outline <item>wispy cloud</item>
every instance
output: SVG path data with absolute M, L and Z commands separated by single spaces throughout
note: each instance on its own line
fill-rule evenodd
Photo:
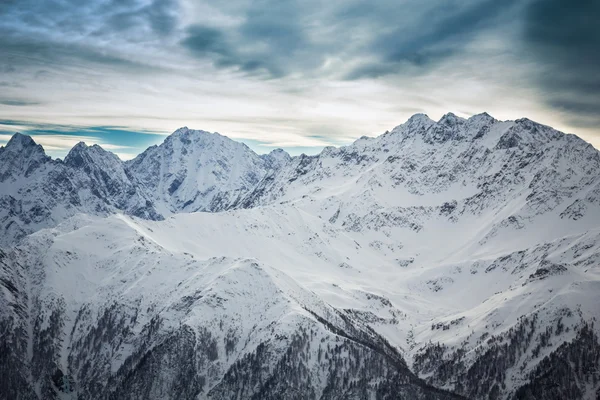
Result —
M 366 134 L 379 133 L 405 120 L 413 109 L 435 116 L 458 109 L 489 112 L 504 119 L 526 116 L 590 137 L 598 136 L 600 71 L 598 18 L 600 13 L 598 1 L 538 0 L 405 0 L 399 5 L 398 1 L 335 0 L 325 3 L 314 0 L 271 0 L 214 2 L 185 0 L 93 0 L 84 2 L 23 0 L 0 3 L 0 66 L 2 94 L 0 101 L 0 119 L 63 126 L 59 131 L 101 137 L 105 144 L 143 146 L 160 141 L 160 137 L 148 139 L 126 132 L 166 134 L 183 125 L 223 133 L 242 140 L 254 140 L 267 146 L 314 147 L 328 143 L 339 144 Z M 121 130 L 125 143 L 115 136 Z M 95 133 L 91 127 L 105 127 Z
M 128 131 L 112 127 L 78 127 L 66 125 L 27 124 L 21 121 L 0 120 L 0 145 L 5 145 L 16 131 L 30 135 L 36 143 L 41 144 L 49 155 L 62 158 L 69 152 L 74 145 L 80 142 L 84 142 L 89 145 L 97 144 L 107 150 L 115 153 L 122 159 L 132 159 L 143 150 L 148 143 L 153 144 L 162 137 L 132 131 Z M 151 140 L 145 142 L 139 138 L 146 138 Z
M 30 135 L 36 143 L 42 145 L 47 152 L 59 152 L 64 153 L 68 151 L 79 142 L 84 142 L 89 145 L 97 144 L 107 150 L 114 151 L 127 149 L 131 149 L 131 146 L 121 146 L 108 143 L 104 143 L 102 139 L 98 137 L 70 135 L 54 135 L 51 134 L 47 135 Z M 0 144 L 6 144 L 10 139 L 13 136 L 9 134 L 0 134 Z
M 0 105 L 19 107 L 24 106 L 31 106 L 38 105 L 41 103 L 34 101 L 25 100 L 13 99 L 0 99 Z

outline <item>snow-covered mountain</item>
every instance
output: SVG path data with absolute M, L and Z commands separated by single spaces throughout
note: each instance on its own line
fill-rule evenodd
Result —
M 62 162 L 49 160 L 35 144 L 19 158 L 7 152 L 16 142 L 0 150 L 0 170 L 3 182 L 32 186 L 31 176 L 51 167 L 80 171 L 99 198 L 114 198 L 112 210 L 79 214 L 29 236 L 0 252 L 0 374 L 8 384 L 0 384 L 0 394 L 8 398 L 236 398 L 361 399 L 365 398 L 594 399 L 600 396 L 600 345 L 599 341 L 600 295 L 600 153 L 585 141 L 528 120 L 498 121 L 484 113 L 465 120 L 449 113 L 436 122 L 421 114 L 377 138 L 362 138 L 347 147 L 325 149 L 318 155 L 291 158 L 280 150 L 261 156 L 222 136 L 184 128 L 124 166 L 99 148 L 79 146 Z M 167 217 L 163 221 L 126 211 L 137 194 Z M 131 183 L 136 195 L 119 197 L 124 191 L 107 181 Z M 21 134 L 12 140 L 29 143 Z M 182 214 L 190 210 L 219 211 Z
M 137 157 L 126 164 L 128 172 L 137 177 L 148 195 L 152 197 L 162 213 L 166 215 L 179 212 L 218 211 L 225 209 L 243 193 L 254 187 L 259 180 L 268 172 L 278 168 L 289 160 L 289 155 L 282 150 L 276 151 L 264 156 L 259 156 L 244 144 L 232 140 L 219 134 L 189 129 L 185 127 L 174 132 L 161 145 L 151 147 Z
M 389 260 L 378 265 L 391 276 L 375 283 L 372 270 L 367 273 L 368 290 L 391 299 L 394 305 L 403 303 L 398 294 L 421 306 L 401 329 L 385 336 L 390 340 L 406 337 L 409 348 L 406 356 L 426 381 L 473 398 L 595 398 L 599 393 L 598 377 L 600 357 L 596 330 L 587 330 L 600 315 L 598 233 L 600 226 L 600 153 L 581 139 L 526 119 L 501 122 L 484 113 L 465 120 L 449 113 L 436 122 L 419 113 L 404 124 L 376 138 L 361 138 L 350 146 L 326 149 L 317 156 L 301 156 L 266 179 L 235 204 L 239 208 L 278 204 L 304 211 L 351 235 L 361 246 L 376 249 Z M 563 374 L 579 384 L 554 386 L 543 365 L 561 359 L 560 352 L 587 353 L 585 368 L 578 359 L 566 367 L 553 367 L 552 378 L 561 381 Z
M 27 235 L 43 228 L 52 227 L 78 213 L 106 216 L 118 212 L 154 220 L 179 212 L 214 211 L 226 208 L 243 193 L 252 188 L 262 177 L 286 164 L 292 158 L 280 148 L 260 157 L 245 145 L 218 134 L 181 128 L 168 137 L 161 146 L 152 146 L 134 160 L 124 163 L 114 154 L 103 149 L 98 145 L 88 146 L 82 142 L 73 147 L 64 160 L 54 160 L 47 156 L 41 146 L 36 144 L 31 137 L 17 133 L 0 151 L 0 218 L 1 227 L 0 245 L 12 244 Z
M 54 226 L 62 221 L 79 213 L 85 213 L 95 215 L 108 215 L 120 211 L 146 219 L 162 219 L 155 209 L 151 200 L 142 193 L 136 181 L 126 174 L 123 163 L 113 154 L 96 145 L 89 147 L 82 143 L 77 144 L 63 161 L 53 160 L 45 154 L 42 146 L 37 144 L 28 136 L 16 133 L 6 145 L 0 149 L 0 245 L 10 244 L 37 230 Z

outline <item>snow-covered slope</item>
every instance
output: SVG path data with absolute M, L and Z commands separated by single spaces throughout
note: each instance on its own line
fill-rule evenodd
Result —
M 235 204 L 238 209 L 273 204 L 296 208 L 346 232 L 365 247 L 376 249 L 389 260 L 381 269 L 391 274 L 386 279 L 374 282 L 375 273 L 370 270 L 362 285 L 368 282 L 374 293 L 389 297 L 394 305 L 402 304 L 397 294 L 404 294 L 411 304 L 419 304 L 418 315 L 408 319 L 410 328 L 388 334 L 390 340 L 406 338 L 415 369 L 432 383 L 475 398 L 525 396 L 516 389 L 546 372 L 536 370 L 542 358 L 558 348 L 563 340 L 570 342 L 598 317 L 598 230 L 600 226 L 600 153 L 585 141 L 525 119 L 501 122 L 484 113 L 465 120 L 448 113 L 438 123 L 421 114 L 377 138 L 361 138 L 348 147 L 326 149 L 315 157 L 302 156 L 260 182 L 255 189 Z M 589 379 L 597 383 L 577 385 L 546 398 L 593 398 L 599 390 L 595 373 L 576 379 Z M 591 365 L 600 365 L 600 353 L 595 335 L 591 351 Z M 527 340 L 510 336 L 530 323 Z M 555 325 L 564 322 L 567 314 L 571 324 L 569 332 Z M 512 345 L 507 356 L 506 342 Z
M 289 160 L 289 155 L 282 150 L 274 151 L 268 155 L 259 156 L 244 144 L 232 140 L 219 134 L 189 129 L 185 127 L 177 130 L 160 145 L 151 147 L 127 164 L 128 171 L 139 179 L 148 195 L 153 197 L 161 212 L 166 215 L 179 212 L 210 211 L 218 211 L 226 208 L 242 193 L 252 188 L 268 172 L 280 167 Z
M 325 149 L 320 155 L 293 157 L 277 151 L 261 157 L 219 135 L 183 129 L 126 165 L 124 175 L 166 215 L 191 210 L 226 210 L 214 213 L 176 214 L 159 222 L 120 214 L 104 217 L 79 215 L 29 236 L 16 247 L 0 253 L 0 331 L 9 332 L 0 343 L 0 374 L 15 384 L 0 387 L 10 397 L 12 387 L 23 387 L 23 398 L 48 398 L 76 393 L 79 398 L 370 398 L 443 398 L 450 395 L 427 386 L 417 376 L 436 387 L 473 399 L 595 399 L 600 393 L 600 349 L 599 336 L 600 300 L 600 154 L 585 141 L 528 120 L 498 121 L 484 113 L 465 120 L 448 113 L 438 123 L 421 114 L 377 138 L 362 138 L 347 147 Z M 52 162 L 31 150 L 26 160 L 0 154 L 26 174 Z M 111 166 L 109 157 L 84 170 L 91 180 L 107 182 L 100 171 Z M 78 159 L 76 150 L 63 163 L 73 169 Z M 96 160 L 92 148 L 87 148 L 89 160 Z
M 266 216 L 263 210 L 250 215 L 224 214 L 197 214 L 173 217 L 158 224 L 121 215 L 102 219 L 75 217 L 53 229 L 32 234 L 10 252 L 0 254 L 0 268 L 3 351 L 0 356 L 0 372 L 11 384 L 3 393 L 11 397 L 52 399 L 71 395 L 80 399 L 114 398 L 125 399 L 154 398 L 271 399 L 286 398 L 361 399 L 371 395 L 387 398 L 448 399 L 457 397 L 427 386 L 409 371 L 399 351 L 361 321 L 336 309 L 285 273 L 292 270 L 286 259 L 260 259 L 241 255 L 252 253 L 246 248 L 221 256 L 232 245 L 221 236 L 231 233 L 239 237 Z M 302 215 L 284 213 L 251 234 L 259 245 L 270 245 L 295 229 Z M 312 239 L 314 220 L 298 236 L 297 244 Z M 204 234 L 221 231 L 208 242 Z M 307 252 L 300 250 L 297 255 L 310 256 Z M 223 231 L 218 228 L 221 223 L 227 224 Z

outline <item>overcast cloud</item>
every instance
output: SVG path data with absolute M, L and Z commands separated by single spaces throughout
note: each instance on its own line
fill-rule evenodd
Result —
M 382 133 L 420 111 L 436 118 L 449 111 L 465 116 L 485 110 L 499 119 L 513 119 L 525 116 L 581 136 L 600 148 L 600 3 L 596 0 L 415 0 L 393 1 L 233 0 L 228 2 L 183 0 L 5 0 L 0 3 L 0 114 L 2 134 L 9 134 L 14 126 L 43 135 L 72 135 L 118 149 L 126 157 L 163 138 L 151 133 L 167 134 L 182 126 L 219 132 L 244 141 L 261 153 L 279 145 L 294 152 L 316 152 L 324 146 L 345 144 L 358 137 Z M 59 156 L 67 147 L 65 139 L 51 150 Z

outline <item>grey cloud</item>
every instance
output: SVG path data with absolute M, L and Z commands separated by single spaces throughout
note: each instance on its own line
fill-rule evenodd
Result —
M 148 24 L 157 35 L 162 36 L 166 36 L 172 33 L 176 29 L 178 22 L 178 18 L 177 14 L 179 10 L 178 3 L 174 0 L 154 0 L 148 4 L 138 4 L 138 2 L 130 1 L 129 4 L 121 3 L 116 6 L 112 5 L 103 7 L 106 16 L 106 25 L 96 33 L 100 35 L 113 29 L 120 31 L 128 30 L 141 25 Z
M 524 85 L 536 84 L 542 89 L 544 102 L 555 110 L 581 116 L 581 124 L 591 125 L 600 121 L 600 5 L 598 0 L 405 0 L 400 3 L 396 0 L 332 0 L 328 2 L 313 0 L 232 0 L 227 2 L 205 1 L 207 8 L 217 10 L 218 18 L 209 16 L 188 26 L 182 26 L 180 0 L 0 0 L 0 72 L 8 75 L 2 80 L 9 82 L 33 76 L 39 69 L 50 73 L 39 77 L 50 80 L 56 70 L 67 64 L 72 71 L 100 68 L 134 73 L 159 70 L 152 65 L 174 65 L 171 74 L 180 66 L 183 75 L 199 64 L 198 59 L 211 62 L 216 68 L 236 70 L 256 78 L 299 77 L 312 84 L 339 78 L 353 80 L 387 77 L 387 83 L 440 68 L 449 71 L 455 68 L 453 63 L 468 57 L 478 78 L 494 80 L 489 71 L 476 71 L 485 55 L 469 53 L 478 36 L 493 31 L 499 41 L 520 40 L 508 46 L 523 50 L 540 66 Z M 524 69 L 522 65 L 501 65 L 497 70 Z M 517 33 L 513 28 L 520 23 L 523 30 Z M 509 39 L 502 36 L 503 32 L 514 33 Z M 281 84 L 281 91 L 292 91 Z M 198 3 L 188 0 L 188 6 Z
M 197 25 L 188 28 L 186 38 L 182 40 L 181 44 L 197 57 L 211 59 L 216 67 L 223 68 L 236 68 L 244 72 L 253 73 L 262 71 L 267 73 L 271 76 L 280 76 L 282 73 L 275 64 L 269 62 L 267 58 L 270 55 L 263 55 L 262 60 L 259 54 L 248 51 L 241 51 L 229 35 L 224 31 L 214 28 Z
M 83 2 L 76 0 L 23 0 L 0 2 L 0 52 L 4 55 L 0 60 L 0 70 L 21 70 L 25 67 L 34 66 L 62 65 L 67 63 L 96 64 L 109 65 L 127 70 L 138 71 L 149 66 L 133 54 L 120 51 L 115 47 L 122 44 L 129 50 L 135 47 L 140 39 L 160 41 L 175 30 L 178 21 L 177 16 L 178 7 L 176 0 L 153 0 L 149 2 L 140 0 L 95 0 Z
M 37 105 L 41 104 L 41 103 L 33 101 L 22 100 L 12 99 L 0 99 L 0 103 L 1 105 L 12 106 L 28 106 Z
M 12 73 L 17 71 L 16 67 L 15 66 L 11 64 L 3 65 L 0 64 L 0 71 L 4 73 Z
M 17 88 L 22 88 L 23 86 L 23 85 L 17 82 L 11 81 L 0 81 L 0 87 Z
M 600 3 L 596 0 L 535 0 L 529 6 L 525 15 L 524 43 L 527 53 L 534 58 L 538 66 L 534 78 L 543 90 L 543 97 L 547 104 L 557 110 L 579 115 L 584 119 L 577 125 L 600 126 L 600 22 Z
M 215 66 L 223 68 L 236 67 L 244 71 L 249 72 L 256 71 L 264 65 L 261 62 L 239 52 L 225 32 L 216 28 L 209 27 L 198 25 L 193 25 L 187 29 L 187 37 L 180 42 L 193 54 L 201 58 L 208 58 L 212 60 Z
M 466 41 L 470 40 L 479 32 L 492 26 L 497 26 L 499 22 L 491 23 L 505 16 L 507 11 L 515 4 L 517 0 L 484 0 L 469 4 L 461 7 L 456 3 L 447 3 L 429 10 L 419 17 L 421 23 L 417 26 L 411 26 L 408 30 L 401 24 L 390 32 L 375 36 L 367 46 L 367 53 L 375 60 L 368 63 L 360 65 L 347 74 L 346 79 L 374 78 L 405 71 L 407 67 L 414 67 L 422 69 L 435 65 L 459 53 L 463 48 Z
M 178 4 L 172 0 L 155 0 L 144 10 L 147 15 L 150 25 L 154 30 L 154 31 L 163 35 L 169 34 L 175 30 L 178 22 L 177 11 L 178 13 Z
M 269 77 L 280 77 L 299 70 L 306 72 L 320 63 L 324 55 L 321 49 L 315 44 L 309 42 L 306 32 L 308 28 L 302 20 L 306 15 L 296 1 L 261 0 L 252 2 L 248 8 L 243 10 L 243 22 L 237 26 L 224 28 L 195 25 L 188 27 L 185 38 L 181 41 L 182 45 L 196 56 L 212 60 L 215 66 L 221 68 L 234 68 L 250 74 L 265 74 Z
M 55 42 L 40 38 L 15 37 L 6 35 L 0 41 L 0 51 L 4 56 L 0 61 L 0 69 L 13 68 L 13 72 L 28 67 L 41 67 L 48 68 L 54 66 L 59 68 L 65 64 L 71 65 L 84 64 L 99 64 L 136 71 L 152 70 L 156 67 L 125 58 L 117 54 L 108 53 L 103 50 L 90 45 L 84 45 L 76 43 Z M 36 79 L 50 72 L 46 69 L 35 73 Z M 0 28 L 0 37 L 3 32 Z
M 335 1 L 325 4 L 311 0 L 258 0 L 247 2 L 234 0 L 226 3 L 211 3 L 216 9 L 240 22 L 225 26 L 211 25 L 209 21 L 181 28 L 178 17 L 181 10 L 178 0 L 94 0 L 87 2 L 72 0 L 21 0 L 2 3 L 0 10 L 8 16 L 4 22 L 0 21 L 0 49 L 12 55 L 0 62 L 0 66 L 5 65 L 59 63 L 78 59 L 85 63 L 105 64 L 126 70 L 139 70 L 145 61 L 125 52 L 115 51 L 113 43 L 124 41 L 127 49 L 136 48 L 139 42 L 156 44 L 168 53 L 173 39 L 196 58 L 209 60 L 218 68 L 229 68 L 257 76 L 277 78 L 297 73 L 301 76 L 345 75 L 347 79 L 374 78 L 386 75 L 419 72 L 437 65 L 460 52 L 465 43 L 495 20 L 517 0 L 422 1 L 406 0 L 401 7 L 394 1 Z M 335 60 L 341 67 L 330 69 L 324 68 L 327 59 Z M 38 29 L 47 29 L 48 39 L 42 34 Z
M 223 27 L 193 25 L 188 28 L 186 36 L 180 43 L 197 57 L 211 60 L 219 68 L 235 68 L 247 72 L 263 71 L 272 77 L 279 77 L 298 72 L 304 75 L 332 74 L 322 69 L 327 58 L 341 60 L 342 67 L 334 73 L 345 75 L 346 79 L 374 78 L 386 75 L 422 71 L 438 64 L 461 52 L 466 43 L 483 30 L 498 26 L 507 13 L 518 0 L 483 0 L 440 2 L 407 1 L 401 8 L 395 1 L 386 0 L 378 2 L 359 1 L 329 3 L 327 7 L 310 1 L 287 1 L 261 0 L 252 2 L 238 14 L 243 21 L 238 25 Z
M 230 44 L 228 43 L 224 33 L 220 30 L 215 28 L 198 25 L 195 25 L 188 28 L 187 32 L 187 36 L 182 42 L 182 44 L 194 52 L 202 56 L 212 53 L 225 57 L 229 57 L 232 50 Z

